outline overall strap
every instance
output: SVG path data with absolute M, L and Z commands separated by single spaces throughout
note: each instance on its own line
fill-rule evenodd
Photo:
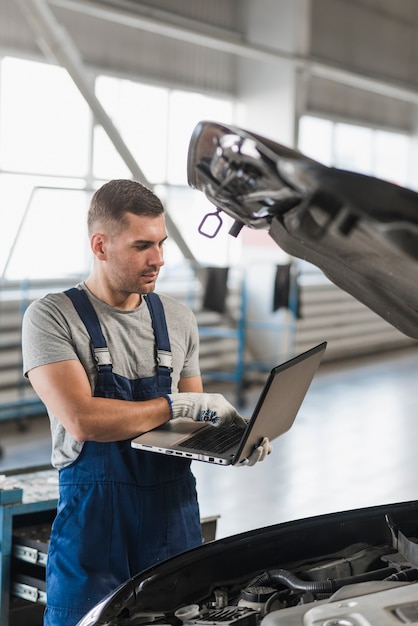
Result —
M 98 370 L 105 366 L 111 367 L 112 361 L 107 345 L 106 340 L 103 334 L 98 317 L 85 291 L 74 287 L 64 292 L 70 299 L 86 328 L 91 340 L 92 352 Z
M 164 310 L 161 300 L 156 293 L 151 292 L 144 297 L 150 313 L 157 349 L 157 362 L 159 367 L 172 371 L 172 356 L 171 349 L 166 322 Z

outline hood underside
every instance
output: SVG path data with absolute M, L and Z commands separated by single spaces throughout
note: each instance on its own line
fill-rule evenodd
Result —
M 188 182 L 190 186 L 203 192 L 216 207 L 235 219 L 234 235 L 244 225 L 256 229 L 266 229 L 279 247 L 289 254 L 314 264 L 335 284 L 353 296 L 406 335 L 418 340 L 418 290 L 416 286 L 418 263 L 418 193 L 376 178 L 325 166 L 296 151 L 245 130 L 204 120 L 195 129 L 190 142 L 188 160 Z

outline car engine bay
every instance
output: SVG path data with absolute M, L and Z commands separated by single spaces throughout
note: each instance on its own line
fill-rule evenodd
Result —
M 218 626 L 222 624 L 244 626 L 382 626 L 418 622 L 418 546 L 416 532 L 418 521 L 418 503 L 414 502 L 330 514 L 281 524 L 209 542 L 157 565 L 131 579 L 106 598 L 83 618 L 79 626 L 165 625 Z

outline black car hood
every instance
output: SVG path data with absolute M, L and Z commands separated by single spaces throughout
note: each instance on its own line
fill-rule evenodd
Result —
M 204 120 L 195 127 L 190 143 L 188 158 L 188 182 L 190 186 L 203 192 L 215 206 L 236 219 L 231 234 L 237 235 L 242 225 L 257 229 L 267 229 L 274 241 L 287 253 L 316 265 L 331 281 L 363 303 L 406 335 L 418 340 L 418 290 L 416 286 L 418 263 L 418 193 L 376 178 L 325 166 L 296 151 L 245 130 Z

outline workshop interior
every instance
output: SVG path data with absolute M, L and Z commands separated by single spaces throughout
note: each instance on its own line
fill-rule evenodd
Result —
M 325 353 L 290 430 L 274 441 L 272 455 L 254 467 L 235 468 L 192 462 L 199 496 L 203 544 L 138 573 L 107 596 L 81 619 L 80 626 L 172 625 L 291 626 L 380 626 L 418 623 L 418 516 L 416 438 L 418 351 L 418 177 L 418 6 L 415 0 L 148 0 L 1 0 L 0 13 L 0 626 L 42 626 L 46 600 L 45 572 L 50 533 L 58 498 L 57 471 L 52 467 L 49 416 L 22 372 L 21 319 L 30 303 L 48 293 L 66 290 L 88 277 L 91 259 L 85 219 L 92 194 L 107 180 L 126 177 L 144 183 L 163 200 L 168 236 L 157 291 L 189 305 L 198 320 L 200 364 L 205 390 L 222 393 L 245 415 L 251 416 L 270 371 L 326 341 Z

